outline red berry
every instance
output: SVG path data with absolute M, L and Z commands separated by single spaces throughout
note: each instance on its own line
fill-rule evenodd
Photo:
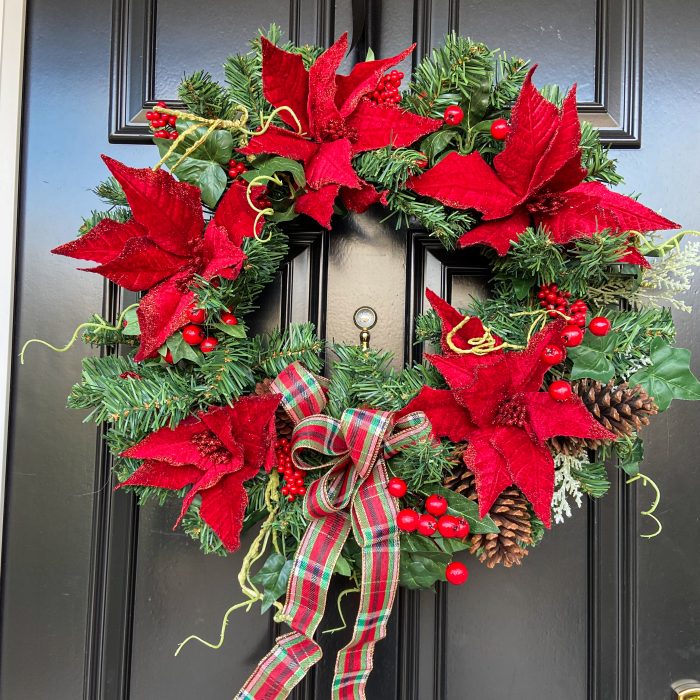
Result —
M 457 528 L 456 532 L 454 536 L 457 538 L 462 539 L 468 536 L 470 531 L 470 526 L 468 521 L 464 518 L 457 518 Z
M 218 339 L 209 336 L 204 338 L 200 345 L 201 352 L 208 353 L 214 350 L 218 344 Z
M 194 306 L 191 306 L 187 313 L 189 320 L 194 324 L 201 324 L 205 322 L 206 313 L 204 309 L 198 308 Z
M 220 316 L 220 321 L 226 325 L 237 325 L 238 321 L 237 317 L 231 313 L 225 313 Z
M 178 133 L 175 131 L 173 131 L 169 133 L 169 138 L 172 140 L 176 140 L 178 137 Z
M 298 486 L 298 495 L 303 496 L 306 494 L 306 489 L 304 486 L 300 486 L 299 488 Z
M 569 399 L 574 395 L 570 384 L 564 380 L 556 380 L 549 385 L 548 392 L 550 397 L 556 401 L 565 401 Z
M 442 515 L 437 522 L 437 529 L 440 535 L 445 538 L 452 538 L 456 536 L 459 526 L 458 518 L 451 515 Z
M 168 124 L 173 127 L 175 127 L 177 119 L 176 115 L 170 115 L 168 118 Z
M 576 325 L 566 325 L 563 330 L 561 336 L 563 342 L 566 347 L 575 347 L 581 344 L 584 335 L 582 330 Z
M 425 506 L 426 510 L 431 514 L 438 517 L 446 513 L 448 506 L 447 500 L 443 497 L 436 494 L 432 494 L 426 499 Z
M 148 111 L 145 116 L 146 116 L 146 118 L 149 122 L 156 118 L 157 113 L 156 113 L 152 111 Z
M 446 108 L 443 115 L 444 122 L 449 125 L 456 125 L 460 124 L 464 117 L 464 113 L 461 107 L 457 105 L 451 105 Z
M 446 568 L 445 575 L 448 582 L 454 585 L 462 585 L 467 581 L 468 573 L 467 567 L 462 562 L 451 562 Z
M 596 317 L 592 318 L 588 325 L 588 329 L 596 336 L 603 336 L 607 335 L 611 328 L 611 324 L 610 320 L 606 318 L 601 316 Z
M 281 491 L 282 495 L 287 496 L 289 493 L 289 489 L 287 486 L 283 486 L 281 489 Z
M 190 324 L 184 327 L 182 331 L 183 340 L 190 345 L 199 345 L 205 338 L 203 331 L 199 326 Z
M 159 107 L 164 108 L 166 107 L 166 103 L 163 101 L 158 101 L 156 106 Z
M 557 345 L 546 345 L 544 348 L 540 356 L 541 359 L 546 365 L 553 366 L 562 362 L 566 356 L 565 351 Z
M 425 514 L 420 516 L 419 515 L 419 519 L 417 529 L 420 534 L 429 537 L 433 535 L 436 531 L 437 527 L 437 520 L 431 515 Z
M 407 532 L 412 532 L 416 530 L 418 526 L 420 517 L 416 511 L 411 509 L 402 509 L 397 515 L 397 525 L 400 530 Z
M 403 497 L 407 491 L 407 486 L 404 480 L 394 477 L 389 480 L 388 485 L 388 492 L 393 496 L 399 498 Z
M 507 136 L 510 130 L 510 127 L 506 119 L 501 118 L 493 121 L 491 125 L 490 130 L 492 137 L 497 140 L 504 140 Z
M 428 165 L 428 161 L 426 157 L 425 159 L 425 154 L 421 153 L 422 158 L 416 161 L 416 165 L 421 168 L 426 168 Z
M 169 364 L 173 364 L 173 357 L 172 352 L 168 349 L 163 357 L 164 361 L 168 363 Z

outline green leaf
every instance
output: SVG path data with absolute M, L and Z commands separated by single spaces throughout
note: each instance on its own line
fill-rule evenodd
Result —
M 193 347 L 186 343 L 181 333 L 176 333 L 166 340 L 165 346 L 166 350 L 170 350 L 173 364 L 185 359 L 193 362 L 199 364 L 201 363 L 201 357 Z M 165 355 L 165 351 L 161 354 Z
M 571 379 L 589 378 L 606 383 L 615 375 L 615 368 L 612 361 L 612 357 L 618 338 L 617 334 L 612 332 L 604 336 L 596 336 L 591 333 L 585 333 L 583 344 L 569 349 L 568 356 L 573 362 L 573 367 L 571 375 Z
M 351 576 L 352 572 L 351 566 L 347 559 L 340 554 L 336 563 L 335 567 L 334 572 L 342 576 L 349 577 Z
M 682 348 L 674 348 L 669 345 L 661 338 L 657 337 L 652 341 L 650 349 L 651 365 L 644 367 L 629 378 L 630 385 L 640 384 L 654 399 L 660 411 L 666 410 L 673 399 L 692 400 L 700 400 L 700 383 L 690 370 L 690 351 Z
M 442 496 L 448 501 L 448 513 L 455 516 L 464 518 L 470 524 L 470 533 L 479 534 L 498 533 L 499 529 L 494 522 L 488 515 L 481 519 L 479 517 L 477 502 L 469 499 L 462 495 L 446 488 L 442 487 L 435 487 L 431 492 Z
M 251 582 L 263 588 L 263 598 L 261 606 L 261 613 L 265 613 L 272 605 L 276 601 L 285 593 L 287 585 L 292 568 L 292 560 L 287 560 L 282 554 L 276 553 L 272 553 L 268 558 L 258 573 L 251 578 Z
M 454 538 L 444 538 L 440 536 L 435 536 L 434 540 L 440 549 L 449 554 L 468 549 L 470 545 L 466 540 Z
M 441 129 L 426 137 L 422 142 L 421 146 L 426 156 L 431 162 L 453 142 L 457 135 L 456 131 L 448 129 Z
M 179 180 L 192 184 L 200 188 L 202 200 L 209 208 L 215 207 L 226 186 L 227 180 L 224 168 L 231 157 L 233 146 L 233 138 L 230 132 L 223 130 L 214 130 L 209 134 L 204 142 L 178 164 L 177 163 L 185 152 L 194 145 L 197 140 L 205 135 L 208 127 L 200 126 L 185 137 L 176 150 L 166 161 L 166 165 L 172 169 L 177 164 L 174 174 Z M 164 139 L 155 139 L 156 143 L 162 158 L 172 145 L 172 141 Z M 190 120 L 178 119 L 177 129 L 180 134 L 194 124 Z
M 221 322 L 216 322 L 209 324 L 212 326 L 231 337 L 241 339 L 246 338 L 247 334 L 247 330 L 244 324 L 240 323 L 233 325 L 225 324 Z
M 445 581 L 445 569 L 452 556 L 440 550 L 435 541 L 417 534 L 406 534 L 401 536 L 400 574 L 399 581 L 400 585 L 412 589 L 432 588 L 436 581 Z
M 124 320 L 127 324 L 122 329 L 122 335 L 127 336 L 136 336 L 140 335 L 140 327 L 137 315 L 137 308 L 133 308 L 128 310 L 124 316 Z
M 279 172 L 287 172 L 291 174 L 295 182 L 298 187 L 304 187 L 306 183 L 306 179 L 304 169 L 302 164 L 296 161 L 282 157 L 273 157 L 256 164 L 254 168 L 242 174 L 242 178 L 249 182 L 255 178 L 261 176 L 272 177 Z
M 639 472 L 640 466 L 644 458 L 644 446 L 641 439 L 637 438 L 633 440 L 619 441 L 615 444 L 615 449 L 618 459 L 617 466 L 631 476 L 636 476 Z
M 535 281 L 533 278 L 513 278 L 512 284 L 516 299 L 520 301 L 525 299 L 528 295 Z

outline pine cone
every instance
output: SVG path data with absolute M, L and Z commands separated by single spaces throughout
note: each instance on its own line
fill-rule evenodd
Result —
M 527 501 L 518 488 L 510 486 L 498 497 L 488 513 L 499 528 L 499 533 L 472 534 L 470 538 L 470 553 L 478 555 L 480 561 L 490 568 L 494 568 L 499 563 L 507 567 L 521 564 L 522 560 L 528 553 L 526 546 L 532 543 L 531 517 L 528 508 Z M 460 464 L 452 475 L 447 477 L 444 483 L 445 487 L 463 495 L 471 500 L 477 499 L 474 475 L 466 466 Z
M 276 429 L 278 437 L 290 439 L 294 428 L 294 424 L 281 406 L 277 410 L 275 415 Z M 267 378 L 261 382 L 257 382 L 255 388 L 255 394 L 258 396 L 263 396 L 271 393 L 270 386 L 274 380 Z
M 599 423 L 619 437 L 628 436 L 639 431 L 650 422 L 650 416 L 658 413 L 658 408 L 653 400 L 641 386 L 630 387 L 626 382 L 618 385 L 611 381 L 604 385 L 600 382 L 589 379 L 584 379 L 572 383 L 572 388 Z M 585 449 L 597 449 L 603 442 L 599 440 L 569 437 L 554 437 L 549 442 L 553 450 L 570 456 L 577 456 Z

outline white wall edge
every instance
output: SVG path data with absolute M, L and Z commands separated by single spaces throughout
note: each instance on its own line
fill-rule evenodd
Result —
M 0 123 L 4 125 L 6 149 L 0 163 L 0 320 L 0 397 L 0 543 L 3 533 L 8 435 L 10 378 L 12 359 L 12 328 L 15 274 L 15 258 L 18 218 L 18 206 L 23 75 L 25 30 L 26 0 L 0 0 Z

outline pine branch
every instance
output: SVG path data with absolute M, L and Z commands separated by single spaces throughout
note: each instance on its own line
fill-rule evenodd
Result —
M 388 465 L 391 474 L 406 481 L 410 493 L 430 493 L 433 487 L 442 485 L 445 475 L 450 474 L 459 460 L 455 455 L 455 445 L 448 441 L 435 442 L 431 440 L 423 440 L 408 447 L 389 460 Z
M 252 371 L 258 379 L 276 376 L 291 363 L 297 361 L 314 373 L 319 373 L 323 365 L 322 355 L 324 348 L 324 342 L 316 335 L 314 326 L 311 322 L 310 323 L 292 324 L 283 331 L 276 329 L 268 333 L 259 335 L 252 339 L 252 351 L 253 359 L 251 363 Z
M 497 112 L 502 113 L 509 109 L 515 101 L 520 91 L 529 68 L 529 62 L 517 57 L 509 57 L 503 52 L 496 56 L 496 82 L 491 95 L 491 105 Z
M 104 219 L 108 218 L 121 223 L 125 223 L 131 219 L 131 210 L 127 207 L 114 207 L 105 211 L 99 211 L 93 210 L 88 217 L 83 217 L 82 223 L 78 230 L 78 235 L 81 236 L 87 233 Z
M 93 191 L 102 201 L 114 207 L 128 207 L 128 202 L 125 194 L 121 186 L 113 176 L 110 176 L 96 186 Z
M 236 104 L 232 102 L 226 91 L 208 72 L 201 70 L 184 77 L 178 88 L 178 95 L 189 111 L 195 114 L 209 119 L 218 118 L 230 119 L 236 116 L 237 111 Z

